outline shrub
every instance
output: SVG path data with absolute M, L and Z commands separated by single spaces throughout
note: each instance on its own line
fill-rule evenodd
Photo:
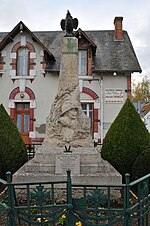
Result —
M 0 165 L 0 178 L 6 179 L 5 178 L 5 174 L 7 171 L 11 171 L 13 173 L 12 174 L 20 168 L 27 160 L 27 154 L 26 147 L 18 130 L 16 126 L 8 114 L 3 106 L 4 105 L 0 105 L 0 160 L 1 158 Z
M 102 149 L 101 154 L 102 152 L 102 157 L 107 160 L 117 169 L 119 173 L 123 176 L 127 173 L 129 173 L 132 177 L 132 167 L 136 159 L 142 152 L 145 145 L 150 142 L 150 137 L 149 133 L 139 115 L 136 111 L 133 105 L 130 101 L 131 100 L 127 99 L 121 110 L 108 131 L 103 142 Z
M 148 148 L 147 146 L 137 158 L 133 165 L 132 170 L 133 179 L 138 179 L 138 178 L 143 176 L 149 173 L 150 173 L 150 145 Z

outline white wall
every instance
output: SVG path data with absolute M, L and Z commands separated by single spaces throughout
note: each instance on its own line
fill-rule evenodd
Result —
M 125 102 L 125 101 L 127 98 L 127 93 L 125 91 L 127 88 L 127 77 L 125 76 L 115 76 L 111 75 L 113 76 L 105 76 L 103 79 L 103 85 L 104 103 L 104 135 L 106 134 L 111 124 L 114 120 L 120 111 Z M 123 101 L 120 103 L 106 103 L 105 96 L 105 90 L 109 88 L 120 89 L 124 90 L 123 91 Z
M 148 112 L 144 117 L 144 122 L 146 126 L 147 130 L 148 128 L 149 134 L 150 132 L 150 112 Z
M 94 74 L 94 80 L 92 81 L 84 81 L 83 83 L 83 87 L 86 87 L 92 90 L 96 93 L 99 98 L 96 101 L 98 105 L 99 103 L 100 108 L 99 113 L 99 119 L 102 121 L 99 123 L 99 136 L 101 136 L 103 138 L 106 134 L 111 124 L 114 120 L 120 111 L 127 97 L 127 92 L 124 90 L 127 90 L 127 77 L 125 76 L 114 76 L 109 73 L 108 75 L 99 75 Z M 122 100 L 121 98 L 121 103 L 107 103 L 105 97 L 105 90 L 107 89 L 118 89 L 122 90 L 123 96 Z M 90 101 L 88 102 L 94 101 L 91 97 L 86 94 L 81 94 L 81 99 L 86 101 L 86 102 Z M 100 134 L 103 133 L 102 136 Z M 100 128 L 103 127 L 102 129 Z

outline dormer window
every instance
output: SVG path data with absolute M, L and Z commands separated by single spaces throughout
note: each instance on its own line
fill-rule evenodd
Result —
M 29 74 L 29 49 L 27 48 L 21 48 L 18 50 L 17 59 L 17 76 L 28 76 Z
M 79 76 L 83 76 L 87 75 L 87 50 L 78 50 L 78 64 Z
M 76 32 L 75 37 L 78 38 L 78 61 L 79 75 L 79 79 L 84 79 L 84 75 L 86 79 L 87 76 L 91 76 L 92 78 L 92 57 L 95 55 L 96 51 L 96 46 L 92 39 L 84 32 L 80 29 Z

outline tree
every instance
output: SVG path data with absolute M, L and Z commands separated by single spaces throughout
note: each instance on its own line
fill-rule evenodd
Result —
M 101 153 L 103 158 L 109 161 L 118 171 L 123 176 L 127 173 L 129 173 L 132 177 L 132 167 L 135 161 L 139 155 L 143 151 L 143 147 L 148 143 L 150 142 L 150 137 L 149 133 L 139 115 L 136 111 L 133 105 L 130 101 L 131 100 L 127 99 L 124 105 L 108 131 L 103 142 Z
M 0 165 L 0 178 L 5 178 L 5 174 L 7 171 L 11 171 L 13 173 L 19 169 L 27 160 L 27 154 L 26 147 L 18 130 L 16 126 L 6 111 L 2 104 L 0 106 L 0 160 L 1 158 Z
M 146 77 L 142 79 L 142 82 L 139 82 L 136 86 L 134 83 L 134 88 L 135 86 L 134 91 L 133 98 L 133 102 L 141 101 L 146 102 L 144 103 L 150 102 L 150 82 L 146 76 L 144 76 Z
M 139 155 L 133 165 L 132 170 L 133 179 L 138 179 L 138 178 L 143 176 L 149 173 L 150 173 L 150 145 L 146 146 L 148 147 L 145 147 L 141 154 Z

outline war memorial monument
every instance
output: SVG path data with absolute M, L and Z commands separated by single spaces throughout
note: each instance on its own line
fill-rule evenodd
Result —
M 34 158 L 30 160 L 17 171 L 13 176 L 13 182 L 26 182 L 53 181 L 66 180 L 66 172 L 69 168 L 71 170 L 72 180 L 73 183 L 82 184 L 121 184 L 122 180 L 121 176 L 108 162 L 103 160 L 100 153 L 93 147 L 92 139 L 90 133 L 89 124 L 89 120 L 82 110 L 80 102 L 80 97 L 77 60 L 78 50 L 78 39 L 74 37 L 73 29 L 78 28 L 78 20 L 75 18 L 73 19 L 69 11 L 68 11 L 65 19 L 61 20 L 61 29 L 67 32 L 62 41 L 61 54 L 61 61 L 59 78 L 58 91 L 51 108 L 49 116 L 47 117 L 46 126 L 46 135 L 42 145 L 37 151 Z

